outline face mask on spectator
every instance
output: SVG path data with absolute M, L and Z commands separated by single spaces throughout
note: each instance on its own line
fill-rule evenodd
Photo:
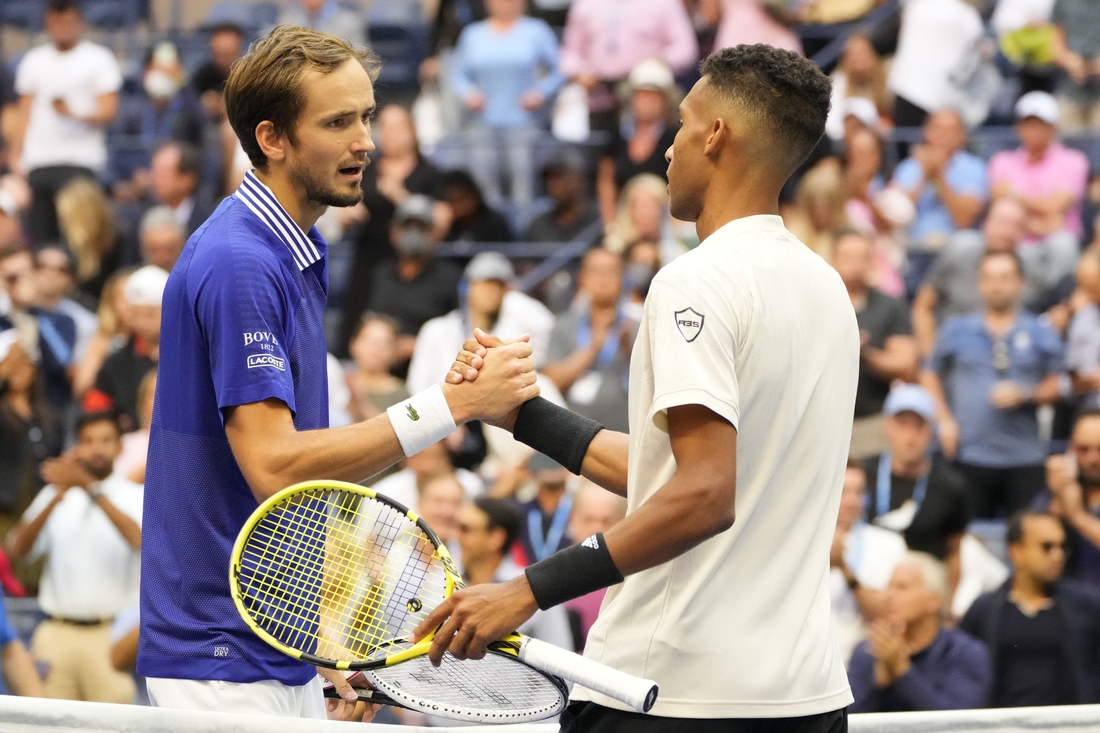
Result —
M 143 82 L 145 91 L 151 96 L 156 98 L 167 99 L 172 97 L 179 91 L 179 85 L 176 79 L 166 72 L 158 69 L 154 69 L 145 74 Z
M 397 237 L 394 244 L 398 253 L 404 256 L 411 257 L 417 257 L 428 253 L 432 247 L 432 241 L 427 231 L 415 227 L 405 228 Z
M 648 290 L 657 271 L 651 266 L 641 262 L 634 262 L 627 265 L 625 272 L 625 277 L 633 291 L 639 293 L 646 293 Z

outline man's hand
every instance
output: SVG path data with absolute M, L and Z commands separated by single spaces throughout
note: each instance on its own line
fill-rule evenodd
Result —
M 343 672 L 320 667 L 316 667 L 319 674 L 332 683 L 337 692 L 344 699 L 334 699 L 326 698 L 326 708 L 329 720 L 370 722 L 382 706 L 359 701 L 355 689 L 372 689 L 362 674 L 357 674 L 347 680 Z
M 95 480 L 71 455 L 67 454 L 55 459 L 47 459 L 41 464 L 40 473 L 43 480 L 54 485 L 59 492 L 63 492 L 68 489 L 75 486 L 86 488 Z
M 939 438 L 941 449 L 946 457 L 950 460 L 954 460 L 957 453 L 959 441 L 959 428 L 957 423 L 952 417 L 947 417 L 939 420 L 938 425 Z
M 1026 392 L 1019 384 L 1009 381 L 1001 381 L 994 385 L 989 394 L 990 400 L 993 405 L 1000 409 L 1013 409 L 1022 405 L 1027 401 L 1029 396 Z
M 484 94 L 478 90 L 471 90 L 464 98 L 464 104 L 471 112 L 480 112 L 485 108 L 487 100 Z
M 446 650 L 459 660 L 483 658 L 488 644 L 512 632 L 533 615 L 539 608 L 524 574 L 502 584 L 491 583 L 458 590 L 431 613 L 412 633 L 412 641 L 418 641 L 440 626 L 433 639 L 429 656 L 434 666 L 439 666 Z
M 913 156 L 922 167 L 926 181 L 935 181 L 942 175 L 947 162 L 947 155 L 943 152 L 926 144 L 923 144 L 916 147 L 913 152 Z
M 483 359 L 483 364 L 479 370 L 480 378 L 474 382 L 464 382 L 460 385 L 446 384 L 444 391 L 456 422 L 475 420 L 492 421 L 506 416 L 516 410 L 518 406 L 539 395 L 531 346 L 521 342 L 489 349 Z
M 546 97 L 540 92 L 536 90 L 530 90 L 522 94 L 519 101 L 522 108 L 526 111 L 533 111 L 542 107 L 546 101 Z
M 845 555 L 848 532 L 838 529 L 834 534 L 834 536 L 830 551 L 830 566 L 839 569 L 844 570 L 846 566 Z
M 910 668 L 910 656 L 901 627 L 879 618 L 868 630 L 868 641 L 871 655 L 876 659 L 875 670 L 876 686 L 883 687 L 891 685 Z
M 76 119 L 70 108 L 65 100 L 60 98 L 57 98 L 52 101 L 52 108 L 59 114 L 65 117 Z
M 515 343 L 528 343 L 531 335 L 525 334 L 516 338 L 502 339 L 486 333 L 479 328 L 475 328 L 474 334 L 464 342 L 462 349 L 456 357 L 445 380 L 449 384 L 460 384 L 464 381 L 475 381 L 484 363 L 484 358 L 488 349 Z
M 1064 455 L 1053 455 L 1046 460 L 1046 474 L 1048 487 L 1052 495 L 1052 500 L 1050 508 L 1053 513 L 1069 521 L 1085 511 L 1083 492 L 1081 487 L 1070 464 L 1072 459 Z

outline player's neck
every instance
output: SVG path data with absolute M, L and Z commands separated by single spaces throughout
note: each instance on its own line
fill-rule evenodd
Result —
M 273 166 L 269 166 L 267 172 L 257 169 L 253 171 L 257 178 L 272 191 L 280 205 L 303 232 L 308 233 L 327 208 L 326 206 L 310 202 L 303 193 Z
M 735 220 L 756 215 L 779 215 L 778 190 L 750 172 L 739 172 L 737 177 L 729 176 L 729 180 L 737 180 L 737 184 L 717 180 L 706 192 L 702 209 L 696 220 L 696 231 L 701 242 L 724 225 Z

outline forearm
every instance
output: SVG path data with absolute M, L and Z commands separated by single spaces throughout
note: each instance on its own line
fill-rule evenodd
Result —
M 16 640 L 4 646 L 0 662 L 2 662 L 4 679 L 12 693 L 18 696 L 29 697 L 44 697 L 45 693 L 42 681 L 38 674 L 31 656 L 21 641 Z
M 1100 548 L 1100 518 L 1098 518 L 1083 508 L 1068 517 L 1069 522 L 1079 534 L 1096 547 Z
M 95 110 L 89 115 L 78 117 L 79 120 L 88 124 L 101 126 L 106 125 L 112 122 L 117 114 L 118 106 L 118 94 L 106 94 L 98 96 Z
M 20 523 L 13 531 L 10 547 L 11 554 L 16 558 L 23 558 L 30 552 L 49 517 L 53 510 L 59 502 L 62 494 L 58 494 L 35 518 L 26 524 Z
M 139 628 L 135 628 L 115 644 L 110 651 L 110 661 L 113 668 L 119 671 L 130 672 L 135 670 L 138 651 L 139 633 Z
M 920 382 L 932 395 L 936 404 L 937 420 L 954 420 L 953 416 L 944 394 L 941 381 L 938 375 L 934 371 L 926 370 L 921 373 Z
M 109 500 L 106 496 L 101 494 L 95 502 L 104 512 L 115 527 L 131 547 L 136 550 L 140 550 L 141 544 L 141 529 L 139 524 L 133 519 L 124 513 Z
M 597 195 L 600 212 L 605 225 L 616 221 L 618 193 L 614 177 L 614 162 L 609 158 L 605 158 L 600 161 L 597 179 Z
M 598 433 L 589 445 L 582 464 L 582 475 L 607 490 L 625 497 L 627 493 L 627 479 L 629 452 L 629 434 L 604 429 Z
M 934 290 L 929 284 L 922 285 L 915 298 L 911 314 L 913 329 L 919 355 L 926 355 L 931 353 L 934 348 L 937 328 L 935 310 L 938 300 Z
M 983 204 L 979 199 L 968 195 L 955 193 L 941 175 L 935 179 L 934 183 L 941 199 L 948 210 L 954 222 L 958 228 L 969 228 L 981 211 Z
M 862 362 L 876 375 L 885 380 L 901 379 L 906 380 L 912 379 L 917 369 L 917 355 L 915 341 L 901 346 L 879 349 L 865 347 L 861 352 Z
M 1060 400 L 1060 391 L 1058 377 L 1057 375 L 1051 375 L 1046 378 L 1035 387 L 1032 393 L 1031 400 L 1035 405 L 1043 405 L 1054 404 Z

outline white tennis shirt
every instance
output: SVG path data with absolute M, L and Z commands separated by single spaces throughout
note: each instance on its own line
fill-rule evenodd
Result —
M 801 717 L 840 709 L 852 702 L 843 660 L 833 636 L 830 619 L 829 551 L 835 528 L 851 432 L 858 367 L 859 336 L 854 313 L 841 280 L 829 265 L 786 231 L 779 216 L 754 216 L 730 222 L 658 273 L 649 292 L 631 363 L 628 511 L 635 511 L 671 478 L 677 468 L 666 427 L 668 408 L 690 404 L 704 405 L 737 427 L 736 519 L 733 527 L 672 561 L 633 575 L 608 591 L 584 654 L 620 670 L 655 680 L 661 688 L 653 715 L 689 718 Z M 573 697 L 623 709 L 623 705 L 591 691 L 576 688 Z

